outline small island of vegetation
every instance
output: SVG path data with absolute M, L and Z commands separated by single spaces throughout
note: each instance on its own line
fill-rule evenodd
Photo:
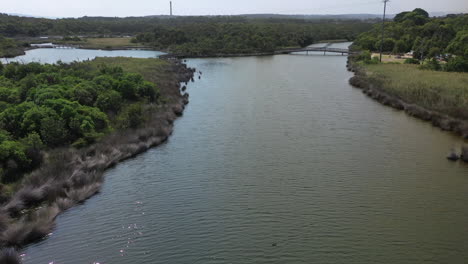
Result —
M 36 63 L 23 64 L 11 63 L 0 67 L 0 248 L 18 248 L 42 238 L 50 233 L 57 215 L 97 193 L 103 181 L 103 173 L 106 169 L 165 141 L 172 132 L 173 122 L 180 115 L 188 101 L 188 94 L 181 94 L 180 83 L 185 83 L 193 79 L 194 70 L 176 60 L 121 58 L 98 58 L 92 61 L 65 64 L 43 65 Z

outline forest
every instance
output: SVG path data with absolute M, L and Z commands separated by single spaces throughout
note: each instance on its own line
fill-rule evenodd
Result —
M 425 10 L 417 8 L 411 12 L 403 12 L 399 14 L 391 21 L 385 23 L 385 37 L 383 43 L 383 51 L 387 53 L 398 54 L 406 53 L 412 51 L 414 59 L 411 63 L 417 63 L 427 60 L 427 67 L 433 70 L 442 70 L 464 72 L 468 72 L 468 14 L 453 15 L 431 18 Z M 381 46 L 381 25 L 377 24 L 370 31 L 362 34 L 357 38 L 354 44 L 362 50 L 379 51 Z M 440 64 L 439 61 L 447 62 L 447 64 Z
M 124 72 L 120 67 L 101 66 L 97 68 L 85 63 L 46 65 L 35 63 L 23 64 L 11 63 L 3 66 L 0 63 L 0 185 L 15 182 L 21 174 L 38 167 L 42 161 L 42 151 L 53 148 L 70 146 L 79 147 L 89 145 L 116 128 L 131 128 L 139 126 L 142 121 L 141 107 L 144 102 L 152 103 L 158 102 L 160 95 L 159 91 L 155 84 L 144 80 L 141 74 Z
M 12 57 L 17 56 L 23 54 L 23 50 L 20 44 L 16 41 L 12 39 L 3 37 L 0 34 L 0 58 L 5 57 Z
M 143 43 L 148 44 L 157 49 L 166 50 L 172 53 L 190 56 L 228 54 L 237 54 L 271 52 L 282 48 L 295 47 L 304 47 L 319 41 L 340 39 L 349 41 L 355 39 L 359 34 L 368 30 L 372 27 L 369 22 L 353 21 L 330 23 L 310 23 L 287 21 L 276 22 L 260 21 L 247 23 L 212 23 L 206 22 L 185 24 L 176 26 L 163 25 L 154 27 L 151 31 L 138 34 L 133 40 L 134 43 Z
M 138 43 L 146 45 L 156 49 L 187 55 L 234 54 L 269 52 L 280 48 L 306 46 L 318 41 L 339 39 L 348 40 L 354 40 L 358 35 L 371 29 L 376 20 L 371 19 L 367 20 L 351 19 L 346 20 L 336 19 L 303 19 L 281 18 L 260 18 L 240 16 L 184 17 L 167 17 L 167 16 L 115 18 L 91 17 L 60 19 L 53 20 L 49 19 L 11 16 L 3 14 L 0 18 L 0 35 L 17 39 L 44 36 L 60 36 L 67 39 L 79 36 L 95 37 L 114 36 L 135 36 L 132 40 L 134 44 Z
M 177 28 L 188 25 L 207 26 L 211 24 L 268 24 L 272 25 L 285 24 L 295 25 L 328 24 L 336 24 L 340 26 L 333 26 L 329 27 L 340 32 L 340 28 L 349 28 L 349 24 L 354 25 L 362 29 L 362 27 L 369 29 L 368 25 L 377 21 L 373 19 L 364 20 L 354 19 L 333 19 L 329 18 L 311 19 L 275 18 L 261 18 L 242 16 L 174 16 L 175 17 L 163 16 L 131 17 L 122 18 L 112 17 L 90 17 L 74 18 L 52 19 L 42 18 L 22 17 L 4 14 L 0 14 L 0 35 L 8 37 L 17 37 L 21 36 L 36 37 L 45 35 L 50 36 L 58 35 L 62 36 L 77 35 L 135 35 L 139 33 L 151 32 L 157 27 L 164 27 Z M 361 30 L 357 29 L 348 33 L 355 33 Z

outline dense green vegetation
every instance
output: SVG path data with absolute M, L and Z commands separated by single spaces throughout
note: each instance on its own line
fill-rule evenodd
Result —
M 63 39 L 58 41 L 53 42 L 57 44 L 76 45 L 83 48 L 92 49 L 115 49 L 138 48 L 142 48 L 146 46 L 144 45 L 136 44 L 131 42 L 131 37 L 119 37 L 97 38 L 90 38 L 68 37 L 64 37 Z
M 138 127 L 143 120 L 141 114 L 143 102 L 149 103 L 158 102 L 160 94 L 154 83 L 146 81 L 141 74 L 125 72 L 121 67 L 97 65 L 96 62 L 49 65 L 33 63 L 23 65 L 15 63 L 0 66 L 0 183 L 9 183 L 17 181 L 20 174 L 38 166 L 42 160 L 41 150 L 71 145 L 79 147 L 92 143 L 115 128 Z
M 346 28 L 348 23 L 362 26 L 374 20 L 365 21 L 357 20 L 333 19 L 329 18 L 317 19 L 266 18 L 255 18 L 243 16 L 231 16 L 191 17 L 187 16 L 181 17 L 156 16 L 119 18 L 109 17 L 88 17 L 76 18 L 54 19 L 23 17 L 13 16 L 5 14 L 0 14 L 0 35 L 11 37 L 23 36 L 58 35 L 64 36 L 71 35 L 133 35 L 137 33 L 152 32 L 156 26 L 170 27 L 174 27 L 178 28 L 186 25 L 195 24 L 200 26 L 214 24 L 255 24 L 259 23 L 278 24 L 338 24 L 342 26 L 330 27 L 339 31 L 342 27 Z M 344 34 L 342 38 L 347 38 Z
M 79 35 L 92 36 L 118 36 L 129 35 L 136 36 L 133 40 L 133 45 L 140 43 L 156 48 L 189 55 L 197 55 L 268 52 L 285 47 L 294 47 L 305 46 L 317 41 L 338 39 L 353 40 L 361 33 L 371 29 L 372 24 L 376 20 L 342 20 L 324 19 L 320 20 L 277 18 L 252 18 L 241 16 L 185 17 L 140 17 L 118 18 L 88 17 L 73 19 L 56 19 L 30 18 L 4 15 L 0 15 L 0 35 L 11 37 L 34 37 L 43 35 L 64 36 L 67 41 L 79 41 L 75 36 Z
M 389 53 L 400 54 L 412 51 L 415 59 L 426 61 L 425 69 L 442 70 L 463 72 L 468 72 L 468 14 L 455 15 L 451 15 L 441 18 L 430 18 L 427 12 L 421 9 L 415 9 L 414 11 L 401 13 L 396 16 L 393 21 L 385 23 L 385 38 L 383 44 L 383 51 Z M 379 51 L 381 44 L 381 25 L 375 25 L 373 29 L 368 32 L 362 34 L 355 40 L 355 45 L 364 50 L 375 51 Z M 439 60 L 447 61 L 447 65 L 440 65 Z
M 283 48 L 290 47 L 304 47 L 321 40 L 343 39 L 348 40 L 352 40 L 360 33 L 370 29 L 371 24 L 356 21 L 335 23 L 320 23 L 292 22 L 284 21 L 278 22 L 256 21 L 247 23 L 216 23 L 204 22 L 170 26 L 158 26 L 146 33 L 138 34 L 133 41 L 136 43 L 143 43 L 150 44 L 159 49 L 163 49 L 168 50 L 174 53 L 188 55 L 206 55 L 251 53 L 270 52 Z
M 23 53 L 22 48 L 13 39 L 5 38 L 0 35 L 0 58 L 5 57 L 12 57 L 20 55 Z

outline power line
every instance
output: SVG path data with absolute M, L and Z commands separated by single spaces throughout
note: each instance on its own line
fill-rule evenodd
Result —
M 384 9 L 382 23 L 382 36 L 380 48 L 380 62 L 382 62 L 383 49 L 385 28 L 385 20 L 386 12 L 387 2 L 391 1 L 389 0 L 383 0 L 384 4 Z

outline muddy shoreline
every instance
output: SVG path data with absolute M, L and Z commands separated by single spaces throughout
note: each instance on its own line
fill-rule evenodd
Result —
M 167 88 L 168 92 L 164 95 L 168 102 L 164 105 L 147 105 L 149 115 L 145 124 L 140 128 L 117 131 L 105 137 L 97 143 L 82 149 L 67 148 L 54 150 L 47 154 L 46 160 L 40 168 L 27 175 L 19 188 L 6 203 L 0 205 L 0 263 L 15 257 L 13 252 L 28 244 L 33 243 L 45 238 L 53 230 L 56 217 L 63 212 L 72 207 L 80 204 L 99 192 L 104 180 L 103 176 L 105 171 L 121 162 L 136 156 L 167 141 L 174 128 L 174 121 L 181 116 L 188 102 L 189 95 L 181 90 L 181 85 L 193 80 L 195 70 L 178 61 L 170 61 L 176 79 L 171 82 Z
M 355 63 L 351 57 L 348 57 L 347 69 L 355 74 L 349 81 L 352 86 L 361 89 L 367 95 L 373 99 L 387 106 L 404 111 L 409 115 L 418 118 L 427 122 L 431 122 L 433 126 L 437 127 L 445 131 L 450 131 L 455 133 L 465 139 L 468 139 L 468 121 L 457 119 L 445 114 L 429 110 L 423 107 L 405 102 L 405 100 L 396 96 L 389 94 L 370 82 L 367 77 L 364 69 Z

